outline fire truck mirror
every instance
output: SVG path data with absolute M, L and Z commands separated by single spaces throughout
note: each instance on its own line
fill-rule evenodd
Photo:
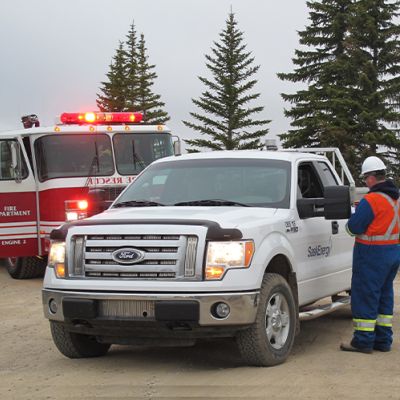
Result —
M 13 141 L 11 145 L 11 162 L 12 162 L 11 166 L 13 170 L 15 182 L 20 183 L 22 180 L 21 159 L 21 156 L 20 145 L 18 141 Z
M 174 147 L 174 154 L 177 155 L 181 155 L 181 142 L 179 138 L 177 139 L 179 140 L 174 141 L 173 145 Z

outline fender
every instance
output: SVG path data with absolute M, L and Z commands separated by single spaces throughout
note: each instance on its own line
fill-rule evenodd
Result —
M 261 287 L 261 283 L 265 272 L 272 259 L 277 256 L 281 255 L 286 258 L 290 267 L 290 272 L 297 272 L 297 266 L 294 255 L 294 250 L 291 243 L 285 236 L 285 235 L 277 231 L 273 231 L 265 236 L 259 244 L 256 243 L 256 249 L 251 268 L 253 269 L 252 274 L 254 276 L 253 280 L 255 287 Z

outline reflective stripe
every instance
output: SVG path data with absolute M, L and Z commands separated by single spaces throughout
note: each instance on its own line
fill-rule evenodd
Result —
M 347 232 L 350 236 L 357 236 L 349 230 L 348 226 L 348 222 L 346 222 L 345 227 L 345 228 Z
M 375 329 L 376 320 L 369 320 L 357 319 L 353 319 L 353 325 L 355 330 L 364 331 L 374 331 Z
M 376 325 L 390 327 L 392 327 L 392 324 L 393 316 L 387 315 L 378 315 L 377 322 L 376 320 Z
M 399 233 L 395 234 L 391 234 L 397 223 L 400 229 L 399 213 L 400 205 L 399 200 L 395 201 L 389 196 L 381 192 L 374 192 L 386 198 L 392 206 L 395 214 L 393 219 L 390 224 L 385 235 L 369 236 L 365 234 L 358 234 L 357 237 L 362 240 L 370 242 L 383 241 L 395 241 L 399 239 Z

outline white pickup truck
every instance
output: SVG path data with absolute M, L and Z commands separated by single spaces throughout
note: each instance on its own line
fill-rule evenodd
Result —
M 44 313 L 49 320 L 53 339 L 60 352 L 70 358 L 103 356 L 112 344 L 163 346 L 186 346 L 194 344 L 197 338 L 236 337 L 241 354 L 249 365 L 270 366 L 284 362 L 290 353 L 295 335 L 300 329 L 300 320 L 313 318 L 349 304 L 353 240 L 345 233 L 345 224 L 351 213 L 351 202 L 355 192 L 353 180 L 338 149 L 314 149 L 310 152 L 300 149 L 271 151 L 226 151 L 181 155 L 155 161 L 122 193 L 107 211 L 88 219 L 62 225 L 51 232 L 51 247 L 42 293 Z M 313 310 L 303 311 L 305 306 L 330 296 L 333 302 Z M 337 165 L 338 175 L 329 158 L 320 154 L 331 150 Z M 344 174 L 351 185 L 343 186 Z

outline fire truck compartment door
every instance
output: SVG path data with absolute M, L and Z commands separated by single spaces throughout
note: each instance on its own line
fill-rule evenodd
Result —
M 0 258 L 31 256 L 39 255 L 38 243 L 37 220 L 36 195 L 35 179 L 25 151 L 24 146 L 20 140 L 20 146 L 15 146 L 16 139 L 12 137 L 7 138 L 3 134 L 0 138 Z M 19 147 L 20 151 L 20 157 L 16 157 L 21 164 L 21 177 L 15 179 L 15 154 L 15 149 Z

